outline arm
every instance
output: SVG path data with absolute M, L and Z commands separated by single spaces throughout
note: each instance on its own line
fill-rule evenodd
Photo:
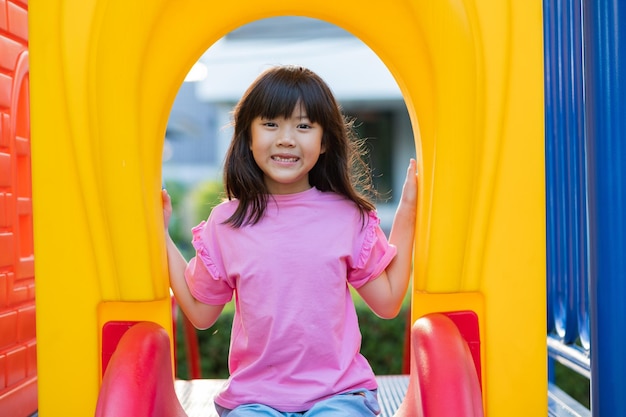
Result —
M 211 305 L 200 302 L 192 295 L 186 282 L 184 274 L 187 266 L 187 262 L 171 238 L 168 232 L 169 221 L 171 216 L 172 210 L 171 200 L 166 190 L 162 190 L 162 194 L 164 217 L 164 221 L 170 281 L 170 286 L 178 303 L 185 314 L 196 328 L 200 329 L 204 329 L 208 328 L 214 324 L 223 309 L 224 305 Z
M 416 222 L 417 194 L 416 160 L 411 159 L 408 169 L 399 205 L 396 212 L 388 241 L 397 248 L 397 254 L 382 274 L 378 277 L 370 281 L 358 289 L 360 295 L 372 310 L 376 314 L 383 318 L 395 318 L 399 312 L 408 287 L 411 274 L 413 249 Z

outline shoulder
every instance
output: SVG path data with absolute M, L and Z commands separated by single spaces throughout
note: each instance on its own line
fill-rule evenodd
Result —
M 358 209 L 357 205 L 352 201 L 346 197 L 342 195 L 332 191 L 323 191 L 315 190 L 317 191 L 315 195 L 317 200 L 333 206 L 351 208 Z
M 208 223 L 215 223 L 220 224 L 230 218 L 237 208 L 239 203 L 239 200 L 225 200 L 212 208 L 210 214 L 208 218 Z
M 364 225 L 372 221 L 373 221 L 377 224 L 378 216 L 376 211 L 366 210 L 367 209 L 361 210 L 355 202 L 340 194 L 333 192 L 323 192 L 319 191 L 319 201 L 324 211 L 328 213 L 329 216 L 340 221 L 345 221 L 349 219 L 354 220 L 358 220 L 360 224 Z

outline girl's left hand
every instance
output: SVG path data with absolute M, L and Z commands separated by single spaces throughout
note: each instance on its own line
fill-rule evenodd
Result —
M 407 175 L 403 187 L 400 202 L 414 209 L 417 204 L 418 194 L 417 171 L 417 165 L 415 159 L 411 158 L 407 171 Z

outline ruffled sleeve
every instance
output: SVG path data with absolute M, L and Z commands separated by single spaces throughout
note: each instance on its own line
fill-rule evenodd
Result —
M 206 304 L 221 305 L 231 301 L 233 290 L 225 279 L 225 272 L 218 266 L 221 264 L 218 250 L 212 246 L 207 222 L 203 221 L 192 229 L 192 244 L 197 254 L 191 259 L 185 271 L 185 278 L 192 295 L 198 300 Z
M 196 257 L 200 259 L 204 265 L 207 270 L 214 280 L 219 280 L 220 276 L 219 271 L 213 262 L 213 261 L 209 255 L 207 247 L 202 239 L 202 235 L 207 221 L 203 221 L 192 229 L 192 245 L 196 251 Z
M 359 247 L 355 248 L 358 255 L 355 258 L 356 262 L 348 273 L 348 280 L 353 287 L 359 288 L 366 283 L 380 275 L 384 271 L 395 256 L 397 252 L 396 247 L 390 244 L 380 226 L 380 220 L 375 212 L 369 212 L 367 223 L 356 242 Z

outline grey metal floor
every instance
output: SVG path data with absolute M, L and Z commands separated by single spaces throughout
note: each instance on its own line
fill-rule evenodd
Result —
M 175 380 L 175 389 L 181 403 L 189 417 L 218 417 L 213 405 L 213 399 L 223 384 L 225 380 L 207 379 L 202 379 L 198 380 Z M 377 376 L 377 380 L 379 385 L 379 398 L 381 406 L 381 417 L 392 417 L 402 401 L 406 393 L 409 377 L 406 375 Z

